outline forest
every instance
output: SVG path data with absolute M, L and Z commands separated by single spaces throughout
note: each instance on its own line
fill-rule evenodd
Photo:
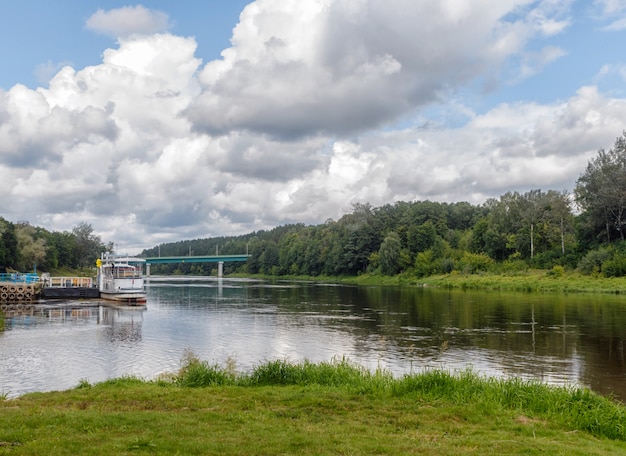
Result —
M 446 203 L 426 201 L 400 202 L 373 208 L 370 204 L 353 204 L 351 212 L 336 221 L 328 220 L 320 225 L 291 224 L 240 236 L 190 240 L 165 244 L 143 251 L 143 256 L 199 254 L 234 254 L 247 253 L 251 255 L 247 264 L 225 264 L 225 272 L 274 275 L 333 276 L 352 276 L 364 273 L 390 275 L 407 274 L 419 277 L 456 271 L 467 274 L 483 271 L 497 273 L 527 270 L 531 268 L 563 270 L 577 270 L 584 274 L 600 274 L 610 277 L 626 275 L 626 243 L 624 239 L 624 226 L 626 222 L 626 133 L 622 133 L 610 151 L 600 150 L 577 180 L 574 192 L 535 189 L 524 193 L 510 192 L 479 205 L 473 205 L 466 202 Z M 210 265 L 204 264 L 162 265 L 154 269 L 155 273 L 180 274 L 211 274 Z
M 226 263 L 224 273 L 302 276 L 352 276 L 365 273 L 388 275 L 405 274 L 420 277 L 457 271 L 464 274 L 483 272 L 504 273 L 530 269 L 577 270 L 584 274 L 600 274 L 609 277 L 626 276 L 626 131 L 608 151 L 600 149 L 577 180 L 574 192 L 534 189 L 524 193 L 510 192 L 476 206 L 466 202 L 447 203 L 427 201 L 397 202 L 378 207 L 365 203 L 353 204 L 351 212 L 334 221 L 330 219 L 319 225 L 291 224 L 238 236 L 206 238 L 167 243 L 144 250 L 140 256 L 235 254 L 249 253 L 248 263 Z M 104 244 L 88 224 L 81 222 L 70 232 L 52 232 L 24 223 L 13 223 L 0 218 L 0 265 L 8 270 L 27 271 L 36 267 L 43 271 L 91 267 L 102 252 L 111 250 L 112 243 Z M 215 265 L 208 263 L 186 263 L 170 265 L 153 265 L 153 274 L 213 274 Z
M 35 227 L 26 222 L 12 223 L 0 217 L 0 272 L 27 272 L 35 270 L 46 271 L 61 269 L 81 270 L 87 267 L 92 267 L 101 252 L 112 250 L 112 244 L 103 244 L 99 236 L 95 235 L 92 225 L 82 222 L 75 226 L 71 232 L 52 232 L 40 227 Z

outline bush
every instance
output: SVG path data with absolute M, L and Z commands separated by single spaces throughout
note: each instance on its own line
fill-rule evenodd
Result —
M 435 263 L 432 250 L 426 250 L 428 251 L 418 253 L 415 260 L 414 269 L 416 274 L 420 277 L 429 276 L 437 272 L 437 266 Z
M 578 267 L 579 272 L 586 275 L 590 275 L 596 272 L 601 272 L 604 263 L 608 260 L 612 259 L 614 255 L 614 250 L 610 247 L 598 247 L 600 248 L 588 252 L 579 262 Z
M 463 273 L 471 274 L 482 271 L 487 271 L 493 266 L 494 262 L 489 256 L 480 253 L 476 253 L 464 252 L 462 257 L 460 261 L 460 268 Z
M 441 273 L 448 274 L 452 272 L 455 268 L 455 264 L 453 259 L 448 257 L 440 260 L 440 262 L 439 269 Z
M 565 269 L 563 266 L 559 265 L 555 265 L 552 269 L 547 272 L 547 276 L 550 277 L 557 278 L 562 277 L 565 273 Z
M 605 277 L 622 277 L 626 275 L 626 257 L 616 255 L 614 258 L 607 260 L 602 263 L 601 270 Z

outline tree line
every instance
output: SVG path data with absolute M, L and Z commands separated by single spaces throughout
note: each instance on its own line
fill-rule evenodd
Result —
M 574 192 L 534 189 L 524 193 L 510 192 L 477 206 L 466 202 L 444 203 L 428 201 L 398 202 L 378 207 L 360 203 L 352 205 L 352 211 L 336 221 L 329 220 L 319 225 L 292 224 L 239 236 L 191 240 L 161 245 L 143 252 L 145 256 L 200 254 L 237 254 L 246 252 L 251 255 L 247 264 L 225 264 L 226 272 L 280 275 L 335 276 L 374 273 L 393 275 L 402 273 L 422 276 L 455 271 L 470 273 L 482 271 L 502 272 L 541 268 L 554 270 L 577 269 L 586 274 L 602 274 L 608 276 L 626 276 L 626 131 L 608 151 L 600 150 L 577 180 Z M 213 266 L 206 264 L 161 265 L 154 272 L 211 274 Z
M 75 226 L 72 231 L 52 232 L 40 227 L 33 226 L 26 222 L 13 223 L 0 216 L 0 272 L 16 271 L 23 272 L 35 270 L 44 271 L 49 271 L 53 269 L 73 269 L 77 270 L 94 265 L 95 259 L 99 257 L 101 252 L 111 250 L 112 246 L 103 244 L 99 236 L 95 235 L 92 227 L 89 223 L 82 222 Z
M 450 203 L 426 201 L 401 202 L 374 207 L 367 203 L 353 204 L 351 212 L 336 220 L 330 219 L 319 225 L 291 224 L 238 236 L 207 238 L 167 243 L 142 251 L 142 256 L 172 256 L 250 253 L 248 263 L 226 263 L 225 272 L 278 275 L 335 276 L 377 273 L 386 275 L 405 274 L 420 276 L 451 272 L 472 273 L 483 271 L 503 272 L 539 268 L 555 270 L 576 269 L 586 274 L 602 274 L 606 276 L 625 276 L 626 270 L 626 131 L 607 152 L 601 148 L 577 180 L 574 192 L 534 189 L 524 193 L 510 192 L 479 205 L 462 202 Z M 71 232 L 52 232 L 24 223 L 12 223 L 0 217 L 0 265 L 13 270 L 26 271 L 36 266 L 41 270 L 64 268 L 80 269 L 92 265 L 101 252 L 112 250 L 112 244 L 105 245 L 86 222 L 79 223 Z M 167 274 L 211 274 L 215 265 L 204 263 L 185 263 L 170 265 L 153 265 L 153 272 Z

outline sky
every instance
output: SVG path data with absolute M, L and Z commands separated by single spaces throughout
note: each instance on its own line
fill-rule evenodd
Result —
M 0 4 L 0 216 L 12 222 L 25 222 L 54 231 L 70 231 L 81 222 L 89 223 L 104 242 L 113 242 L 120 253 L 136 253 L 164 242 L 243 234 L 291 223 L 319 224 L 351 212 L 355 203 L 368 203 L 375 207 L 402 201 L 468 202 L 478 205 L 509 192 L 535 189 L 572 191 L 590 159 L 601 149 L 610 149 L 626 127 L 626 0 L 295 0 L 142 2 L 25 0 Z

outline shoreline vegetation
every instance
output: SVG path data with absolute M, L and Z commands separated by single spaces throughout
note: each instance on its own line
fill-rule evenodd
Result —
M 64 392 L 31 393 L 18 398 L 0 400 L 0 454 L 83 454 L 87 455 L 116 454 L 411 454 L 453 455 L 474 454 L 543 454 L 600 455 L 626 452 L 626 409 L 624 405 L 583 388 L 549 386 L 533 381 L 481 377 L 470 370 L 453 373 L 439 370 L 408 374 L 398 379 L 382 369 L 371 372 L 342 358 L 322 363 L 271 361 L 259 365 L 249 374 L 236 373 L 234 361 L 229 360 L 224 367 L 210 364 L 186 353 L 180 371 L 152 381 L 129 377 L 105 381 L 94 385 L 82 380 L 76 388 Z
M 604 277 L 600 275 L 585 275 L 574 271 L 566 272 L 551 270 L 532 270 L 524 271 L 513 274 L 482 273 L 474 274 L 463 274 L 456 272 L 419 278 L 409 274 L 401 274 L 393 276 L 365 273 L 361 275 L 336 277 L 328 276 L 285 276 L 234 274 L 229 276 L 239 278 L 252 277 L 262 278 L 270 280 L 295 280 L 325 282 L 369 286 L 414 286 L 435 287 L 449 289 L 495 291 L 543 293 L 582 293 L 605 294 L 626 294 L 626 277 Z
M 573 271 L 564 271 L 558 268 L 548 269 L 532 269 L 508 274 L 484 272 L 479 273 L 465 274 L 456 271 L 446 274 L 435 275 L 419 278 L 411 274 L 401 274 L 390 276 L 377 273 L 365 273 L 353 276 L 338 276 L 280 275 L 236 273 L 225 275 L 224 278 L 258 278 L 270 280 L 291 281 L 310 281 L 369 286 L 414 286 L 435 287 L 449 289 L 520 292 L 559 293 L 626 294 L 626 277 L 605 277 L 600 274 L 588 275 Z M 60 269 L 51 271 L 52 276 L 72 276 L 89 277 L 95 273 L 91 270 L 84 270 Z M 169 274 L 176 277 L 193 274 L 180 274 Z

